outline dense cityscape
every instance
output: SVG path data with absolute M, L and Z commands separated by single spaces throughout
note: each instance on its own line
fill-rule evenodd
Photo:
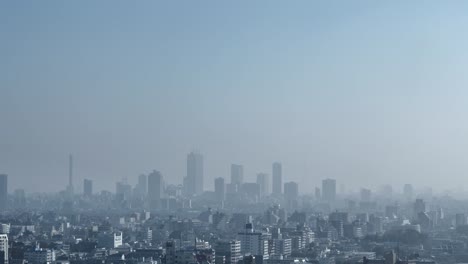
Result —
M 0 264 L 468 264 L 468 33 L 468 1 L 344 0 L 183 0 L 67 0 L 0 0 Z
M 216 177 L 213 190 L 204 190 L 204 156 L 196 151 L 187 155 L 187 173 L 181 185 L 166 184 L 164 176 L 157 170 L 135 177 L 136 185 L 131 185 L 125 180 L 116 183 L 115 192 L 104 191 L 94 192 L 92 179 L 84 179 L 83 190 L 75 190 L 73 176 L 73 156 L 69 157 L 68 187 L 58 193 L 26 193 L 21 189 L 9 191 L 7 174 L 0 175 L 0 251 L 2 263 L 151 263 L 174 264 L 240 264 L 341 263 L 457 263 L 468 262 L 467 246 L 468 240 L 467 203 L 454 199 L 447 195 L 437 197 L 430 192 L 416 193 L 411 184 L 404 185 L 400 191 L 387 184 L 377 191 L 362 188 L 358 194 L 339 193 L 335 179 L 323 179 L 322 186 L 300 193 L 297 182 L 283 182 L 283 168 L 281 162 L 273 162 L 270 173 L 258 173 L 256 182 L 244 182 L 244 166 L 237 164 L 230 164 L 230 177 Z

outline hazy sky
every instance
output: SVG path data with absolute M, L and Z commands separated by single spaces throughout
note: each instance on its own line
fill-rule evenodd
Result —
M 467 187 L 468 171 L 468 1 L 216 1 L 0 1 L 0 173 L 10 174 L 10 190 L 21 187 L 29 191 L 55 191 L 65 188 L 67 181 L 67 161 L 69 152 L 75 155 L 76 185 L 80 185 L 83 178 L 94 179 L 96 189 L 115 190 L 115 182 L 125 177 L 134 184 L 138 175 L 154 169 L 160 170 L 169 183 L 181 183 L 186 170 L 186 154 L 196 148 L 205 155 L 205 188 L 211 188 L 215 177 L 229 177 L 229 163 L 244 164 L 245 179 L 253 181 L 257 172 L 271 173 L 271 162 L 282 161 L 285 180 L 302 181 L 301 192 L 312 190 L 323 178 L 332 177 L 349 188 L 372 187 L 389 182 L 399 188 L 406 182 L 437 189 Z

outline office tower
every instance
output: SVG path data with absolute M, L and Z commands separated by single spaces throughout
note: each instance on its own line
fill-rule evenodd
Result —
M 117 182 L 116 185 L 116 197 L 117 201 L 121 202 L 125 201 L 129 201 L 131 194 L 131 187 L 127 182 L 125 178 L 122 182 Z
M 465 214 L 461 213 L 457 213 L 455 217 L 456 222 L 455 220 L 456 227 L 464 226 L 467 225 L 467 218 Z
M 188 195 L 195 195 L 203 193 L 204 184 L 203 167 L 203 157 L 200 153 L 192 152 L 187 155 L 187 176 L 184 182 L 186 193 Z
M 330 202 L 335 200 L 336 198 L 336 180 L 332 179 L 326 179 L 322 181 L 322 196 L 323 200 Z
M 366 202 L 370 202 L 371 200 L 371 191 L 370 189 L 362 188 L 360 193 L 361 199 L 361 201 Z
M 284 183 L 284 196 L 286 200 L 293 200 L 298 198 L 298 184 L 295 182 L 286 182 L 288 183 Z
M 5 174 L 0 174 L 0 212 L 7 210 L 7 206 L 8 198 L 7 193 L 8 195 L 8 186 L 7 188 L 8 180 L 8 176 Z
M 26 195 L 24 189 L 16 189 L 14 192 L 14 204 L 15 208 L 24 208 L 26 205 Z
M 139 194 L 143 196 L 145 196 L 147 193 L 147 188 L 148 190 L 147 183 L 147 176 L 143 174 L 140 174 L 138 178 L 138 185 L 137 189 Z
M 148 193 L 149 205 L 150 209 L 159 209 L 161 206 L 161 201 L 163 194 L 163 177 L 159 171 L 154 170 L 153 172 L 149 174 L 147 178 L 148 180 Z
M 92 196 L 93 190 L 93 184 L 92 180 L 86 179 L 84 179 L 83 185 L 84 191 L 84 193 L 83 191 L 84 196 L 88 197 Z
M 231 183 L 234 184 L 241 185 L 243 182 L 243 166 L 241 165 L 235 164 L 231 164 Z
M 269 175 L 265 173 L 260 173 L 258 174 L 257 175 L 257 184 L 259 185 L 260 191 L 260 197 L 268 196 L 270 193 L 270 186 Z
M 322 196 L 321 195 L 321 189 L 317 187 L 315 187 L 315 198 L 316 200 L 320 200 Z
M 403 194 L 405 198 L 407 201 L 411 201 L 413 198 L 413 186 L 410 184 L 405 184 L 403 190 Z
M 240 192 L 247 198 L 253 201 L 257 201 L 261 194 L 260 185 L 256 183 L 243 183 L 240 188 Z
M 71 195 L 73 195 L 74 191 L 73 182 L 73 157 L 70 153 L 69 158 L 69 176 L 68 193 Z
M 416 200 L 414 204 L 414 217 L 417 218 L 418 214 L 426 212 L 426 205 L 423 199 L 416 199 Z
M 2 259 L 1 257 L 0 259 L 0 263 L 3 263 L 8 264 L 8 235 L 4 234 L 0 234 L 0 255 L 3 255 Z
M 281 163 L 278 162 L 274 162 L 272 166 L 272 190 L 273 194 L 281 194 L 282 192 L 282 167 Z
M 225 185 L 224 178 L 220 177 L 215 179 L 215 196 L 217 201 L 221 202 L 225 200 Z

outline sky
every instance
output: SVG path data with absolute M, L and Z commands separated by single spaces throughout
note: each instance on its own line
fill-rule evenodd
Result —
M 212 189 L 215 177 L 229 178 L 230 163 L 243 164 L 246 181 L 253 181 L 258 172 L 271 173 L 272 162 L 282 162 L 284 181 L 299 181 L 301 193 L 311 192 L 325 178 L 334 178 L 347 189 L 374 188 L 388 182 L 398 191 L 407 183 L 437 190 L 466 188 L 468 171 L 468 74 L 468 36 L 466 32 L 468 5 L 466 1 L 223 1 L 58 1 L 1 1 L 0 6 L 0 172 L 9 175 L 9 190 L 23 188 L 29 192 L 54 192 L 65 189 L 68 179 L 68 154 L 73 153 L 75 163 L 75 185 L 80 186 L 84 178 L 93 179 L 96 190 L 115 190 L 115 182 L 127 178 L 129 183 L 136 183 L 139 174 L 159 169 L 168 183 L 180 184 L 186 173 L 186 154 L 194 149 L 204 154 L 205 164 L 205 189 Z

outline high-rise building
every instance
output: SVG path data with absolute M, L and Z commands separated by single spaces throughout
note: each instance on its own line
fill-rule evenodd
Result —
M 284 184 L 284 197 L 287 202 L 289 201 L 293 201 L 298 199 L 299 192 L 298 189 L 298 184 L 295 182 L 288 182 Z
M 225 199 L 225 183 L 224 178 L 220 177 L 215 179 L 215 192 L 216 200 L 220 202 L 224 201 Z
M 161 201 L 163 194 L 163 178 L 162 174 L 158 171 L 154 170 L 153 172 L 149 174 L 147 178 L 148 180 L 148 195 L 149 205 L 150 209 L 159 209 L 161 206 Z
M 322 195 L 321 194 L 321 189 L 317 187 L 315 187 L 315 198 L 318 200 L 320 200 Z
M 147 188 L 148 190 L 147 183 L 147 176 L 143 174 L 140 174 L 138 178 L 138 185 L 137 189 L 139 194 L 143 196 L 147 194 Z
M 73 157 L 70 153 L 69 158 L 69 183 L 67 188 L 70 195 L 73 195 L 74 191 L 73 180 Z
M 0 255 L 3 255 L 2 259 L 1 257 L 0 259 L 0 263 L 3 263 L 8 264 L 8 235 L 4 234 L 0 234 Z
M 83 187 L 84 189 L 84 196 L 90 197 L 91 195 L 92 197 L 93 191 L 93 184 L 92 180 L 86 179 L 84 179 Z
M 269 175 L 265 173 L 261 173 L 257 174 L 257 184 L 259 185 L 260 191 L 260 195 L 261 197 L 268 196 L 270 193 L 270 186 Z
M 16 189 L 14 192 L 13 199 L 14 197 L 13 203 L 15 208 L 24 208 L 26 205 L 26 195 L 24 189 Z
M 403 194 L 405 198 L 407 201 L 411 201 L 413 198 L 413 186 L 410 184 L 405 184 L 403 190 Z
M 281 194 L 282 192 L 282 167 L 281 163 L 278 162 L 274 162 L 272 166 L 272 190 L 273 194 Z
M 239 187 L 243 182 L 243 166 L 241 165 L 235 164 L 231 164 L 231 183 L 233 184 L 237 184 Z
M 322 181 L 322 196 L 323 200 L 328 201 L 328 202 L 335 201 L 336 197 L 336 180 L 332 179 L 326 179 Z
M 366 202 L 370 202 L 371 200 L 371 191 L 370 189 L 362 188 L 360 193 L 361 199 L 361 201 Z
M 187 176 L 184 182 L 186 193 L 188 195 L 195 195 L 203 193 L 204 189 L 204 178 L 203 157 L 200 153 L 192 152 L 187 155 Z
M 0 174 L 0 212 L 7 210 L 8 196 L 7 197 L 8 191 L 8 176 L 5 174 Z

